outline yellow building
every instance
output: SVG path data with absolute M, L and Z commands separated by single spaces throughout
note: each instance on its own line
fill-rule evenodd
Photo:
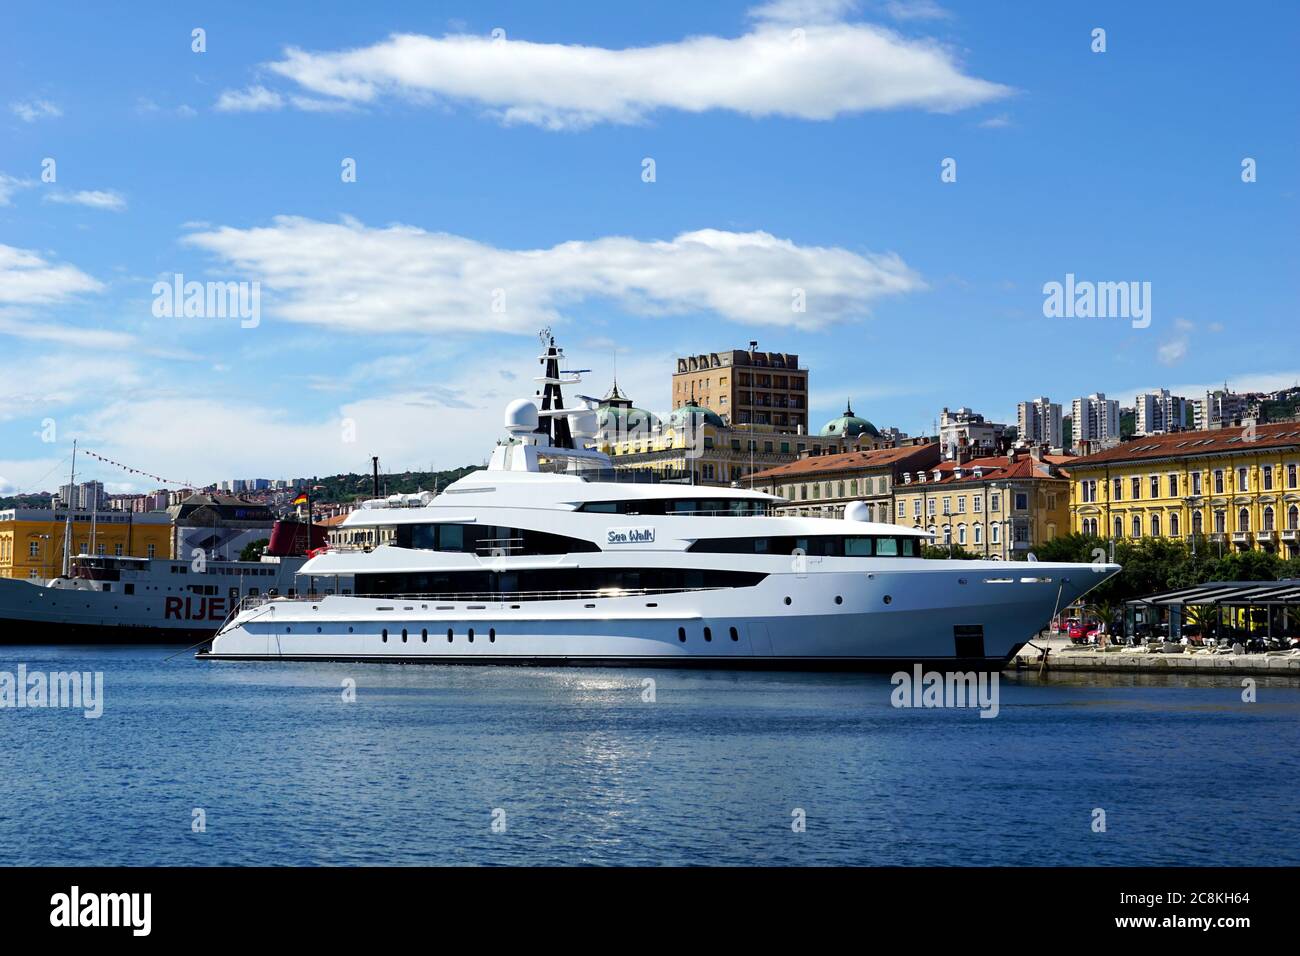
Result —
M 1070 485 L 1068 472 L 1061 467 L 1075 459 L 1019 452 L 1009 456 L 991 456 L 964 461 L 943 461 L 930 468 L 902 474 L 903 481 L 894 485 L 895 522 L 930 531 L 937 547 L 956 546 L 990 559 L 1005 560 L 1027 556 L 1036 546 L 1066 533 L 1070 523 Z
M 66 511 L 59 509 L 16 508 L 0 511 L 0 577 L 47 580 L 61 573 L 64 553 Z M 72 555 L 92 553 L 92 523 L 94 528 L 93 552 L 101 555 L 170 558 L 171 524 L 167 513 L 100 512 L 93 522 L 91 511 L 77 511 L 73 514 Z
M 779 514 L 818 517 L 841 517 L 850 502 L 861 502 L 866 505 L 867 521 L 893 522 L 894 511 L 894 491 L 906 473 L 920 472 L 937 465 L 940 459 L 939 444 L 931 442 L 876 450 L 813 455 L 753 475 L 755 488 L 783 498 L 787 501 L 776 509 Z
M 1071 463 L 1071 514 L 1073 531 L 1108 538 L 1164 537 L 1184 540 L 1201 536 L 1224 548 L 1276 550 L 1283 557 L 1300 555 L 1300 423 L 1283 423 L 1203 431 L 1189 431 L 1135 439 Z

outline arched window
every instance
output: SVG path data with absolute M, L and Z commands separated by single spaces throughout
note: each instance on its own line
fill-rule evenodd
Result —
M 1270 506 L 1264 509 L 1262 516 L 1262 523 L 1261 530 L 1265 532 L 1271 532 L 1275 530 L 1274 525 L 1274 509 Z
M 1140 515 L 1132 515 L 1132 536 L 1139 539 L 1142 535 L 1142 521 Z
M 1177 538 L 1180 534 L 1180 516 L 1176 513 L 1171 513 L 1169 523 L 1169 532 L 1171 537 Z
M 1243 507 L 1239 510 L 1237 524 L 1237 530 L 1240 532 L 1245 532 L 1250 530 L 1250 516 L 1248 508 Z
M 1192 534 L 1200 536 L 1203 532 L 1203 520 L 1201 511 L 1197 510 L 1192 512 Z
M 1292 505 L 1288 512 L 1288 530 L 1296 530 L 1300 529 L 1300 506 Z
M 1226 530 L 1226 513 L 1223 511 L 1216 511 L 1214 514 L 1214 529 L 1216 534 L 1223 534 Z
M 973 538 L 974 544 L 978 545 L 982 544 L 982 525 L 975 525 L 973 529 Z
M 1123 522 L 1121 517 L 1116 517 L 1114 520 L 1114 538 L 1123 538 Z
M 964 524 L 958 527 L 958 544 L 964 546 L 967 542 L 967 528 Z
M 1157 514 L 1153 514 L 1150 519 L 1150 532 L 1152 537 L 1159 537 L 1161 534 L 1161 525 L 1160 516 Z

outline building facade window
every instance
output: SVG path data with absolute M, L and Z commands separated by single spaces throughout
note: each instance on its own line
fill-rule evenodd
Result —
M 1268 491 L 1273 489 L 1273 467 L 1269 465 L 1262 466 L 1261 475 L 1262 490 Z
M 1216 469 L 1213 474 L 1214 482 L 1214 493 L 1219 494 L 1224 494 L 1224 473 L 1222 469 Z
M 1202 513 L 1198 510 L 1192 512 L 1192 533 L 1198 536 L 1203 533 L 1202 518 Z
M 1153 514 L 1150 519 L 1150 533 L 1152 537 L 1161 537 L 1161 525 L 1160 516 L 1157 514 Z
M 1149 478 L 1150 486 L 1150 498 L 1160 498 L 1159 483 L 1159 477 L 1154 475 Z
M 1248 490 L 1248 469 L 1244 467 L 1239 467 L 1237 470 L 1237 489 L 1243 491 Z
M 1139 500 L 1141 496 L 1141 477 L 1132 477 L 1130 483 L 1132 496 L 1133 500 Z
M 1142 535 L 1142 521 L 1140 515 L 1134 515 L 1132 518 L 1132 538 L 1140 538 Z
M 1170 514 L 1169 519 L 1169 532 L 1171 537 L 1178 537 L 1180 533 L 1180 519 L 1178 513 L 1175 512 Z
M 1275 516 L 1274 510 L 1270 505 L 1264 509 L 1262 516 L 1262 521 L 1261 530 L 1264 532 L 1271 532 L 1275 530 L 1274 526 Z
M 1123 537 L 1123 521 L 1121 517 L 1115 517 L 1114 522 L 1114 537 L 1118 539 Z
M 1237 532 L 1246 532 L 1250 530 L 1250 517 L 1249 510 L 1244 507 L 1238 511 Z
M 1224 534 L 1226 531 L 1226 513 L 1222 510 L 1214 512 L 1214 530 L 1216 534 Z

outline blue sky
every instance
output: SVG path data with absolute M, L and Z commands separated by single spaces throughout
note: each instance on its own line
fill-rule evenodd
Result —
M 1141 388 L 1275 388 L 1297 382 L 1297 72 L 1293 52 L 1300 7 L 1265 3 L 1238 17 L 1210 4 L 779 1 L 775 3 L 374 3 L 135 5 L 128 14 L 93 3 L 9 7 L 0 46 L 0 492 L 54 487 L 72 441 L 151 473 L 192 481 L 365 470 L 371 453 L 393 468 L 480 462 L 498 435 L 502 405 L 532 390 L 537 327 L 550 323 L 596 395 L 607 389 L 612 365 L 638 405 L 666 410 L 672 355 L 746 345 L 798 352 L 811 370 L 814 423 L 838 415 L 846 398 L 878 425 L 928 431 L 942 406 L 966 405 L 1006 421 L 1019 400 L 1046 394 L 1060 402 L 1100 389 L 1128 404 Z M 1042 287 L 1070 273 L 1087 280 L 1151 282 L 1152 320 L 1044 318 Z M 262 313 L 254 329 L 226 317 L 155 317 L 153 284 L 179 272 L 188 280 L 259 282 Z M 125 490 L 151 485 L 100 464 L 85 473 Z M 1256 160 L 1257 182 L 1242 183 L 1243 158 Z M 956 159 L 957 181 L 941 182 L 943 159 Z M 1106 29 L 1106 52 L 1091 52 L 1095 27 Z M 341 181 L 343 159 L 356 160 L 356 182 Z M 792 311 L 792 289 L 805 289 L 807 311 Z M 206 51 L 192 51 L 192 29 L 206 30 Z M 44 159 L 55 159 L 55 182 L 42 181 Z M 654 159 L 655 181 L 643 182 L 643 159 Z

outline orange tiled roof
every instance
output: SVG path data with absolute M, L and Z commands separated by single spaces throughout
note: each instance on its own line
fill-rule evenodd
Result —
M 1161 458 L 1211 455 L 1285 447 L 1300 447 L 1300 423 L 1277 423 L 1256 426 L 1253 440 L 1249 439 L 1244 428 L 1233 427 L 1206 431 L 1188 431 L 1134 439 L 1089 456 L 1076 459 L 1073 464 L 1077 467 Z
M 907 484 L 896 486 L 895 491 L 906 488 L 927 487 L 937 485 L 965 484 L 993 480 L 1024 479 L 1062 479 L 1068 477 L 1069 472 L 1058 463 L 1077 460 L 1066 456 L 1047 456 L 1041 462 L 1024 454 L 1013 461 L 1003 456 L 993 456 L 975 459 L 959 464 L 953 461 L 946 461 L 922 470 L 926 472 L 926 482 L 913 481 Z M 935 470 L 941 474 L 937 482 L 933 477 Z M 974 471 L 977 467 L 981 471 L 980 477 L 976 478 Z M 962 469 L 962 477 L 957 477 L 955 473 L 958 468 Z M 1049 469 L 1048 465 L 1055 466 L 1055 474 Z
M 811 456 L 755 473 L 752 477 L 756 479 L 796 477 L 822 473 L 855 470 L 863 468 L 884 466 L 903 462 L 915 455 L 934 454 L 935 443 L 930 444 L 841 453 L 829 455 Z

